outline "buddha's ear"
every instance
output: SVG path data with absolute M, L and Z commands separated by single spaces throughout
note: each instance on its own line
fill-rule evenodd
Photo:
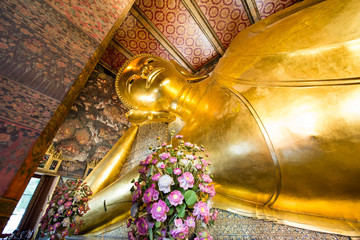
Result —
M 177 70 L 182 74 L 189 83 L 194 83 L 199 82 L 204 79 L 208 77 L 209 75 L 207 74 L 203 76 L 197 76 L 192 74 L 179 64 L 174 60 L 173 59 L 169 61 L 174 64 L 174 65 Z

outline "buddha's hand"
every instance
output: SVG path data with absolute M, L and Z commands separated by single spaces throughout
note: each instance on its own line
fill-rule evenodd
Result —
M 132 109 L 126 113 L 126 116 L 130 122 L 134 124 L 141 125 L 149 123 L 160 122 L 168 122 L 168 123 L 173 121 L 177 118 L 173 114 L 166 112 L 156 111 L 136 110 Z

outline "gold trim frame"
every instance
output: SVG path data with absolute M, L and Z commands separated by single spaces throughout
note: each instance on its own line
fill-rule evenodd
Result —
M 51 144 L 44 156 L 49 156 L 49 157 L 46 161 L 45 165 L 42 167 L 41 165 L 43 164 L 39 164 L 37 171 L 39 172 L 48 173 L 57 173 L 63 159 L 62 158 L 62 151 L 59 152 L 55 150 L 53 144 Z

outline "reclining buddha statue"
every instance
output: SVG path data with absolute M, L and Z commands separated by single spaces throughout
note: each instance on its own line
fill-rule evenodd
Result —
M 214 199 L 215 207 L 244 215 L 271 220 L 290 225 L 314 230 L 353 236 L 360 236 L 360 0 L 332 0 L 324 1 L 314 0 L 298 3 L 247 28 L 236 36 L 210 76 L 196 77 L 187 72 L 177 64 L 152 55 L 138 55 L 129 60 L 119 72 L 116 81 L 116 89 L 120 99 L 131 109 L 127 115 L 134 125 L 92 173 L 87 180 L 94 189 L 95 194 L 90 202 L 90 211 L 85 215 L 83 233 L 96 232 L 127 217 L 131 206 L 130 195 L 131 179 L 136 177 L 138 171 L 134 170 L 119 179 L 111 171 L 119 171 L 126 154 L 116 154 L 117 148 L 125 152 L 129 150 L 138 124 L 159 120 L 171 122 L 175 116 L 185 123 L 179 133 L 187 141 L 204 145 L 209 153 L 217 195 Z M 121 163 L 115 167 L 110 161 Z

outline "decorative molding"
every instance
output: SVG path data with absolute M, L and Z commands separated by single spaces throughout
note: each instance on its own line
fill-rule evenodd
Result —
M 134 4 L 130 10 L 130 13 L 148 30 L 150 34 L 152 34 L 169 53 L 173 56 L 176 61 L 189 71 L 193 73 L 195 72 L 195 70 L 180 52 L 170 43 L 167 39 L 156 27 L 144 14 L 138 7 Z
M 225 50 L 224 46 L 222 44 L 211 26 L 202 12 L 199 7 L 194 0 L 181 0 L 184 5 L 197 24 L 216 51 L 217 52 L 222 56 L 224 54 Z
M 241 0 L 246 11 L 252 24 L 257 22 L 261 20 L 260 12 L 259 11 L 256 3 L 255 0 Z
M 113 41 L 109 44 L 111 45 L 125 56 L 125 57 L 129 59 L 133 57 L 135 55 L 120 43 L 113 38 Z

